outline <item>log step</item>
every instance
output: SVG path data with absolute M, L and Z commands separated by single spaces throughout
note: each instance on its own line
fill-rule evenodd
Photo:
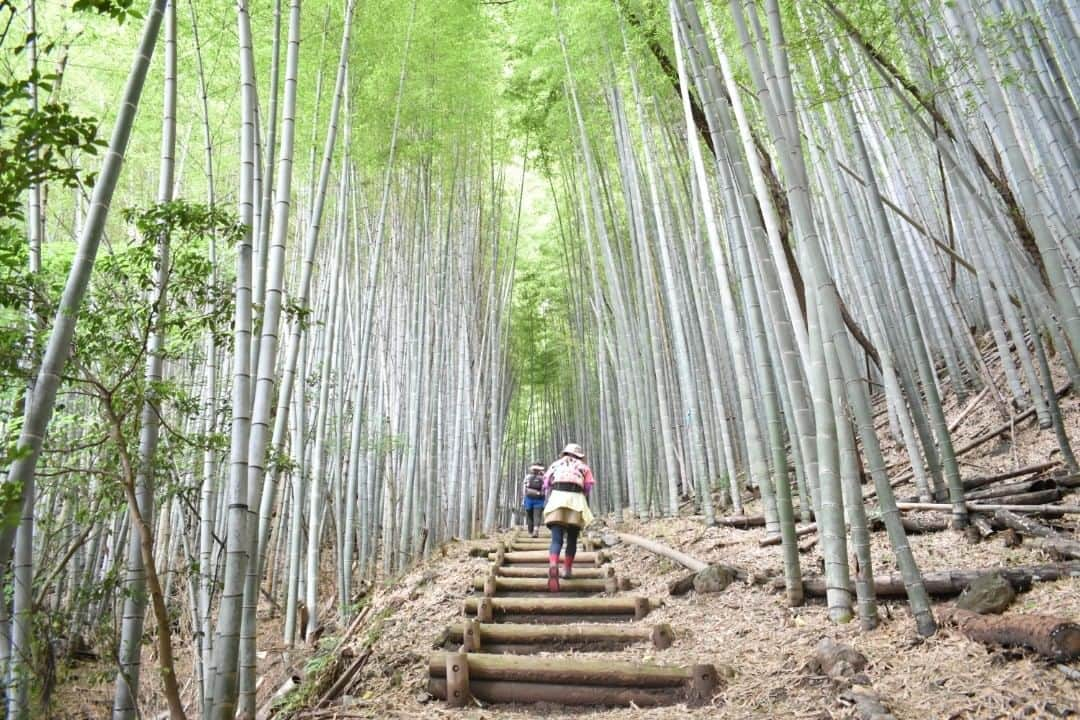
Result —
M 697 665 L 687 668 L 602 660 L 583 660 L 571 657 L 557 658 L 520 658 L 512 656 L 462 652 L 458 653 L 435 653 L 429 657 L 429 692 L 436 697 L 449 700 L 451 706 L 465 706 L 471 697 L 485 702 L 552 702 L 564 705 L 652 706 L 682 702 L 703 702 L 710 699 L 719 686 L 719 674 L 713 665 Z
M 496 618 L 507 620 L 519 618 L 531 623 L 541 622 L 564 621 L 568 618 L 586 618 L 594 623 L 600 619 L 627 620 L 640 620 L 655 608 L 660 607 L 661 601 L 644 597 L 627 596 L 623 597 L 578 598 L 553 597 L 533 598 L 467 598 L 464 603 L 465 615 L 476 615 L 483 623 L 491 623 Z
M 614 649 L 640 642 L 651 642 L 657 649 L 667 649 L 674 641 L 674 634 L 670 626 L 665 623 L 650 625 L 558 625 L 552 626 L 504 623 L 500 624 L 482 623 L 473 620 L 462 623 L 456 623 L 446 628 L 445 633 L 446 642 L 458 645 L 464 644 L 466 651 L 492 653 L 530 653 L 552 647 L 570 647 L 580 650 Z M 537 648 L 541 645 L 549 646 L 544 648 Z
M 550 546 L 550 540 L 532 539 L 526 540 L 513 540 L 507 543 L 506 549 L 510 551 L 520 552 L 535 551 L 547 551 Z M 594 543 L 581 539 L 578 544 L 579 551 L 592 551 Z
M 535 550 L 531 551 L 511 551 L 503 554 L 503 562 L 507 564 L 542 564 L 546 565 L 549 561 L 549 556 L 547 550 Z M 598 566 L 610 561 L 609 555 L 603 551 L 595 552 L 577 552 L 575 558 L 576 562 L 583 565 L 590 564 Z M 489 553 L 488 560 L 496 561 L 496 553 Z
M 519 578 L 547 578 L 549 569 L 545 566 L 533 565 L 517 565 L 509 566 L 503 565 L 495 568 L 496 576 Z M 606 578 L 614 575 L 614 569 L 610 564 L 599 567 L 575 567 L 573 571 L 574 578 L 587 579 Z
M 469 682 L 470 695 L 480 701 L 494 704 L 527 703 L 548 703 L 578 706 L 623 707 L 635 706 L 641 708 L 675 705 L 687 700 L 687 691 L 681 688 L 647 689 L 510 682 L 506 681 L 478 681 Z M 447 679 L 443 678 L 429 678 L 428 693 L 434 698 L 447 701 L 450 707 L 463 707 L 447 700 Z
M 605 578 L 580 578 L 560 579 L 560 593 L 606 593 L 613 594 L 618 591 L 619 586 L 617 580 L 613 575 Z M 494 578 L 493 593 L 514 593 L 527 592 L 531 593 L 548 592 L 547 578 L 517 577 L 498 577 Z M 474 578 L 473 585 L 475 591 L 487 592 L 487 578 L 482 576 Z

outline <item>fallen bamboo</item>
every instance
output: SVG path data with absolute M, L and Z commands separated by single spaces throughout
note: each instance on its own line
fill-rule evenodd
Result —
M 1020 516 L 1006 510 L 999 510 L 994 513 L 994 520 L 1027 536 L 1039 538 L 1045 547 L 1061 557 L 1080 561 L 1080 543 L 1030 518 Z
M 1048 488 L 1030 492 L 1026 492 L 992 498 L 986 498 L 996 501 L 997 504 L 1006 505 L 1047 505 L 1059 501 L 1063 496 L 1062 491 L 1055 486 Z M 977 499 L 972 501 L 977 503 L 982 501 L 982 499 Z
M 1040 473 L 1053 468 L 1060 462 L 1055 460 L 1027 466 L 1004 472 L 993 475 L 976 477 L 963 480 L 963 486 L 965 491 L 969 491 L 1004 480 Z
M 1025 647 L 1057 662 L 1068 662 L 1080 655 L 1080 625 L 1057 617 L 1033 614 L 988 616 L 957 608 L 948 608 L 940 613 L 940 617 L 945 623 L 954 625 L 967 637 L 982 644 Z
M 604 592 L 615 593 L 619 587 L 615 576 L 600 579 L 574 578 L 560 579 L 560 592 L 567 593 L 599 593 Z M 508 592 L 548 592 L 547 578 L 500 577 L 496 575 L 494 583 L 494 591 L 499 593 Z M 485 591 L 485 585 L 488 581 L 488 577 L 476 577 L 473 582 L 473 589 L 479 591 Z
M 952 434 L 988 393 L 990 389 L 990 385 L 988 384 L 971 400 L 960 414 L 948 425 L 948 432 Z
M 494 623 L 477 623 L 475 627 L 478 637 L 476 641 L 482 652 L 492 653 L 492 647 L 525 645 L 535 650 L 535 645 L 584 647 L 605 646 L 622 646 L 640 642 L 652 642 L 657 649 L 665 649 L 671 646 L 674 640 L 674 634 L 670 626 L 665 623 L 650 625 L 637 624 L 625 625 L 562 625 L 548 626 L 528 624 Z M 467 623 L 457 623 L 447 627 L 446 640 L 456 643 L 464 643 Z
M 545 550 L 509 552 L 504 554 L 503 562 L 509 564 L 547 564 L 549 560 L 549 553 Z M 600 565 L 611 560 L 606 552 L 578 552 L 575 557 L 576 561 L 581 564 L 589 564 Z M 494 561 L 496 553 L 489 553 L 488 559 Z
M 621 541 L 641 547 L 655 554 L 660 555 L 680 564 L 693 571 L 698 572 L 708 567 L 708 563 L 681 552 L 663 544 L 636 535 L 625 533 L 617 533 L 618 537 Z
M 967 502 L 966 505 L 969 512 L 993 513 L 1002 509 L 1014 512 L 1020 512 L 1056 516 L 1071 514 L 1080 514 L 1080 506 L 1070 505 L 1042 504 L 1035 505 L 1019 504 L 996 504 Z M 951 512 L 953 508 L 952 504 L 942 503 L 915 503 L 897 502 L 897 508 L 902 511 L 942 511 Z
M 1019 424 L 1035 414 L 1035 407 L 1033 406 L 1016 417 L 987 432 L 954 451 L 954 456 L 959 457 L 977 448 L 1003 434 L 1013 429 Z M 889 483 L 894 488 L 912 479 L 915 473 L 909 468 L 904 474 Z M 1056 391 L 1056 396 L 1060 398 L 1067 394 L 1072 388 L 1071 379 Z M 910 460 L 903 460 L 886 466 L 886 470 L 896 469 L 904 464 L 909 464 Z M 872 489 L 865 494 L 866 498 L 874 497 L 877 491 Z
M 1049 478 L 1035 478 L 986 487 L 975 491 L 965 492 L 965 500 L 972 502 L 980 502 L 986 500 L 1007 497 L 1024 493 L 1037 492 L 1059 489 L 1056 482 Z
M 765 526 L 766 522 L 764 516 L 728 516 L 716 519 L 716 524 L 741 529 L 746 529 Z
M 1069 577 L 1080 577 L 1080 562 L 1074 561 L 1041 565 L 978 569 L 974 570 L 949 570 L 924 573 L 922 577 L 923 584 L 929 594 L 941 597 L 949 597 L 958 595 L 977 578 L 987 573 L 999 573 L 1018 591 L 1026 591 L 1035 582 L 1047 582 Z M 880 598 L 904 598 L 907 594 L 903 578 L 899 573 L 874 577 L 874 594 Z M 823 577 L 811 577 L 803 579 L 804 591 L 808 596 L 823 597 L 826 593 L 826 583 Z M 783 581 L 779 577 L 772 586 L 777 590 L 783 589 Z M 849 589 L 854 592 L 854 585 Z
M 988 538 L 994 533 L 994 529 L 984 516 L 974 512 L 970 517 L 971 525 L 980 540 L 984 540 Z
M 1033 406 L 1011 420 L 1003 423 L 999 426 L 955 450 L 955 455 L 959 457 L 984 444 L 1015 427 L 1017 424 L 1035 414 L 1035 406 Z M 1071 380 L 1066 382 L 1063 386 L 1056 391 L 1056 397 L 1061 398 L 1071 390 L 1072 384 Z
M 778 534 L 766 537 L 759 541 L 759 546 L 764 547 L 780 545 L 782 541 L 782 536 Z M 796 528 L 796 537 L 802 537 L 806 535 L 811 534 L 817 531 L 817 523 L 811 523 L 800 528 Z
M 319 699 L 315 705 L 316 708 L 321 708 L 326 706 L 333 700 L 341 695 L 360 669 L 366 664 L 373 650 L 369 647 L 359 656 L 336 678 L 334 682 Z
M 906 532 L 910 534 L 920 534 L 943 531 L 952 526 L 948 520 L 938 520 L 934 518 L 902 518 L 902 523 Z M 796 530 L 796 536 L 799 537 L 811 534 L 817 531 L 817 523 L 811 523 Z M 759 547 L 773 546 L 781 544 L 781 535 L 767 537 L 759 541 Z M 870 520 L 868 527 L 872 531 L 884 530 L 885 524 L 878 518 Z

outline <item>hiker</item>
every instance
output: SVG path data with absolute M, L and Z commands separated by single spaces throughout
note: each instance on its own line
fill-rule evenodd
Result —
M 559 592 L 559 559 L 565 539 L 565 553 L 562 578 L 571 578 L 579 531 L 592 522 L 593 516 L 588 503 L 590 494 L 595 481 L 591 470 L 584 461 L 585 455 L 581 446 L 571 442 L 563 450 L 560 458 L 549 467 L 544 477 L 544 489 L 548 496 L 544 511 L 544 522 L 551 531 L 552 538 L 549 550 L 548 588 L 550 592 Z
M 529 467 L 529 473 L 525 478 L 524 483 L 523 504 L 528 526 L 530 537 L 538 537 L 545 502 L 544 481 L 545 466 L 541 464 L 534 464 Z

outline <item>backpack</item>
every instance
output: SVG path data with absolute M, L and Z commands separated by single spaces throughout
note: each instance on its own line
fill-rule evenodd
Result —
M 543 476 L 538 474 L 532 474 L 526 477 L 526 496 L 534 498 L 538 498 L 543 496 Z
M 570 483 L 579 486 L 584 486 L 584 474 L 579 466 L 579 461 L 570 459 L 566 459 L 555 464 L 552 469 L 552 480 L 553 484 L 562 483 Z

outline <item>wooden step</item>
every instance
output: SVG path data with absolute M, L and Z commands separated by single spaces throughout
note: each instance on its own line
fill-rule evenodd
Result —
M 545 625 L 500 623 L 480 623 L 476 619 L 448 626 L 444 631 L 444 642 L 453 648 L 463 644 L 468 652 L 525 654 L 556 648 L 569 648 L 586 651 L 593 650 L 616 649 L 640 642 L 651 642 L 657 649 L 667 649 L 674 641 L 674 634 L 670 626 L 664 623 L 650 625 L 636 624 Z
M 540 565 L 502 565 L 495 568 L 496 574 L 503 577 L 528 578 L 548 578 L 548 567 Z M 599 567 L 575 567 L 573 571 L 573 578 L 586 579 L 605 578 L 615 575 L 614 569 L 610 564 Z
M 482 623 L 490 623 L 497 619 L 508 622 L 542 623 L 587 621 L 598 622 L 640 620 L 662 604 L 660 600 L 637 596 L 586 598 L 555 597 L 530 598 L 466 598 L 464 603 L 465 615 L 476 615 Z
M 616 578 L 612 575 L 605 578 L 580 578 L 560 579 L 560 593 L 606 593 L 613 594 L 618 591 L 619 586 Z M 548 592 L 547 578 L 515 577 L 507 577 L 495 576 L 491 594 L 514 593 L 526 592 L 531 593 Z M 490 585 L 486 576 L 474 577 L 473 586 L 474 590 L 487 593 Z
M 541 658 L 458 652 L 454 653 L 435 653 L 429 657 L 429 691 L 433 696 L 448 700 L 451 706 L 464 707 L 473 698 L 488 702 L 549 702 L 565 705 L 653 706 L 683 702 L 707 702 L 719 687 L 719 674 L 713 665 L 675 667 L 605 660 L 583 660 L 575 657 Z
M 502 553 L 502 562 L 506 564 L 542 564 L 546 565 L 549 561 L 549 553 L 545 550 L 535 550 L 531 551 L 514 551 Z M 610 561 L 610 556 L 604 551 L 592 552 L 577 552 L 575 562 L 582 565 L 592 564 L 598 566 Z M 495 561 L 498 553 L 493 552 L 488 555 L 488 560 Z

